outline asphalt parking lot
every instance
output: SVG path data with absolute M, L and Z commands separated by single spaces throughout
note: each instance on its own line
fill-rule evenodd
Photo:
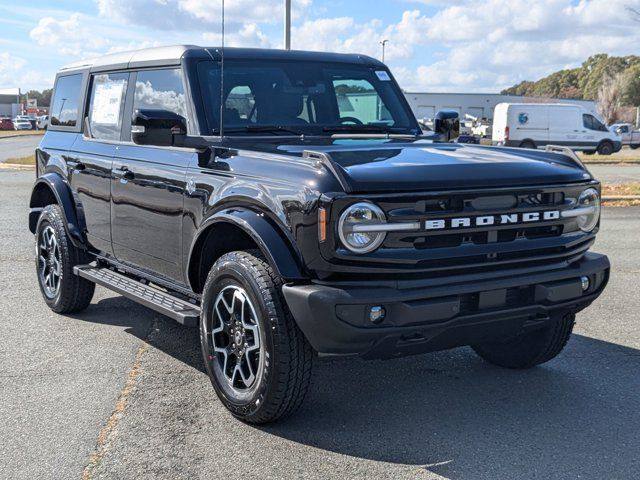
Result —
M 330 360 L 317 361 L 313 388 L 304 407 L 296 416 L 281 424 L 258 428 L 235 421 L 217 400 L 202 367 L 197 333 L 98 287 L 92 304 L 85 312 L 71 317 L 51 313 L 40 298 L 33 263 L 33 239 L 26 226 L 28 196 L 35 173 L 0 170 L 0 324 L 0 358 L 3 369 L 0 375 L 0 477 L 49 479 L 98 478 L 294 478 L 603 479 L 636 479 L 640 470 L 640 337 L 638 281 L 640 277 L 640 208 L 605 209 L 596 250 L 609 254 L 614 268 L 608 289 L 598 301 L 579 316 L 575 333 L 563 355 L 545 365 L 522 373 L 486 365 L 467 348 L 390 361 Z
M 18 136 L 6 138 L 0 138 L 1 145 L 0 152 L 0 163 L 12 158 L 19 158 L 34 154 L 34 151 L 42 138 L 42 135 L 26 135 L 22 136 Z

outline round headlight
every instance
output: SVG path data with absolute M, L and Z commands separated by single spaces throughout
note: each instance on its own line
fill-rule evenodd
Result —
M 588 188 L 581 193 L 578 199 L 577 209 L 585 209 L 585 213 L 576 217 L 577 223 L 580 229 L 585 232 L 591 232 L 596 226 L 600 217 L 600 198 L 597 190 L 593 188 Z
M 372 251 L 379 247 L 384 240 L 386 233 L 379 231 L 375 231 L 376 226 L 382 224 L 387 223 L 383 211 L 375 205 L 367 202 L 360 202 L 349 206 L 341 215 L 338 224 L 338 231 L 339 237 L 345 247 L 351 251 L 357 253 L 367 253 Z

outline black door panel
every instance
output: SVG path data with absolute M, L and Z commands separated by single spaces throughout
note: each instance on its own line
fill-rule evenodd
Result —
M 77 134 L 77 139 L 66 157 L 69 180 L 73 190 L 82 206 L 87 227 L 87 238 L 91 246 L 105 254 L 112 255 L 111 240 L 110 189 L 111 171 L 115 149 L 115 145 L 99 141 L 89 140 Z
M 194 151 L 167 148 L 147 147 L 132 145 L 118 145 L 113 166 L 113 178 L 111 186 L 112 203 L 111 214 L 113 247 L 115 256 L 121 261 L 135 265 L 144 269 L 153 271 L 183 283 L 184 279 L 182 261 L 182 220 L 184 207 L 185 179 L 188 164 L 195 156 Z

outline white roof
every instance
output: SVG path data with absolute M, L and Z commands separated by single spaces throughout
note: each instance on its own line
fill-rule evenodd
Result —
M 16 96 L 20 94 L 19 88 L 7 88 L 5 89 L 0 89 L 0 95 L 12 95 Z
M 140 65 L 145 63 L 152 64 L 154 63 L 172 61 L 179 64 L 180 59 L 185 51 L 194 46 L 182 45 L 174 45 L 176 46 L 155 47 L 110 54 L 91 59 L 83 60 L 62 67 L 61 71 L 73 70 L 92 67 L 93 68 L 119 66 L 126 68 L 133 64 Z

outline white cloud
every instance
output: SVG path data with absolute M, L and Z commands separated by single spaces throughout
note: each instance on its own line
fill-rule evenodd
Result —
M 357 53 L 380 57 L 380 41 L 387 38 L 386 59 L 404 89 L 411 90 L 453 91 L 497 91 L 525 79 L 534 80 L 559 69 L 578 65 L 590 55 L 604 52 L 614 55 L 638 54 L 637 47 L 640 43 L 640 25 L 625 8 L 630 6 L 640 10 L 640 0 L 489 0 L 480 3 L 467 0 L 412 0 L 411 8 L 397 13 L 392 20 L 341 16 L 336 8 L 329 8 L 318 0 L 293 0 L 294 22 L 291 45 L 297 49 Z M 220 0 L 95 0 L 99 11 L 96 16 L 56 10 L 43 13 L 29 33 L 34 43 L 59 55 L 79 58 L 118 51 L 172 43 L 191 43 L 220 44 Z M 281 43 L 282 0 L 226 0 L 227 45 L 254 47 L 280 47 Z M 370 2 L 369 12 L 376 12 L 376 2 Z
M 534 2 L 527 0 L 490 0 L 483 2 L 453 1 L 430 16 L 417 9 L 405 11 L 397 23 L 384 25 L 379 20 L 361 24 L 351 17 L 327 18 L 309 21 L 294 29 L 293 42 L 295 47 L 342 52 L 366 53 L 372 56 L 380 56 L 379 40 L 387 39 L 386 58 L 403 88 L 410 90 L 474 91 L 497 91 L 526 79 L 537 79 L 559 69 L 578 65 L 591 55 L 604 52 L 614 55 L 637 54 L 637 46 L 640 42 L 640 24 L 631 17 L 625 7 L 637 5 L 640 9 L 640 0 L 582 0 L 575 4 L 570 0 L 541 0 Z M 436 62 L 420 65 L 421 49 L 438 47 Z M 426 0 L 415 0 L 416 4 L 440 5 L 445 2 Z
M 72 56 L 85 56 L 104 51 L 109 48 L 109 42 L 104 36 L 97 34 L 92 22 L 88 21 L 88 18 L 78 13 L 73 13 L 68 18 L 60 20 L 53 17 L 45 17 L 40 19 L 37 25 L 30 32 L 30 36 L 38 45 L 50 47 L 54 46 L 58 48 L 60 54 Z
M 249 23 L 241 26 L 238 30 L 225 33 L 225 45 L 235 47 L 254 47 L 267 48 L 271 47 L 271 42 L 267 35 L 263 33 L 257 24 L 253 23 Z M 221 34 L 218 32 L 205 32 L 202 36 L 203 41 L 208 44 L 216 46 L 221 44 Z
M 221 0 L 97 0 L 100 15 L 106 17 L 120 20 L 130 24 L 146 26 L 163 30 L 176 30 L 183 29 L 204 31 L 212 29 L 219 29 L 221 18 Z M 231 25 L 238 24 L 273 23 L 282 21 L 282 0 L 226 0 L 225 5 L 225 22 Z M 299 18 L 308 8 L 311 4 L 311 0 L 297 0 L 292 3 L 292 15 L 294 19 Z
M 6 51 L 0 52 L 0 84 L 4 87 L 24 87 L 25 85 L 29 88 L 36 88 L 49 87 L 53 82 L 53 78 L 50 78 L 38 71 L 31 69 L 27 60 L 23 58 L 14 55 Z

